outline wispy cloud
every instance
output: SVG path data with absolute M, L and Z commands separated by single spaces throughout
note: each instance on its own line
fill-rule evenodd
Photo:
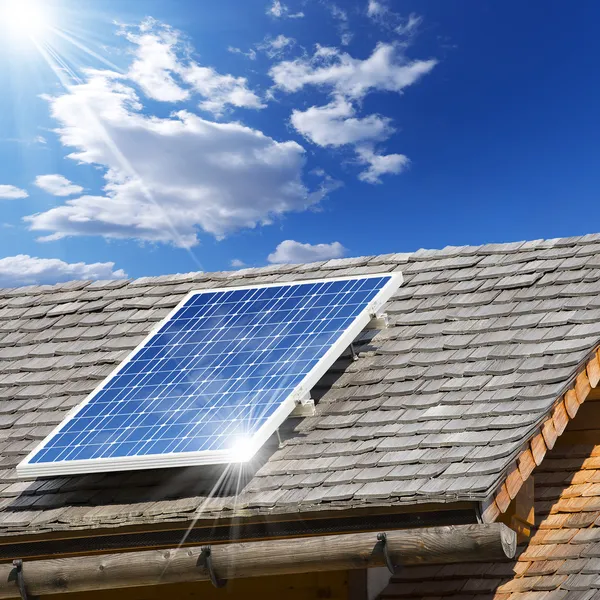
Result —
M 393 32 L 401 38 L 405 38 L 409 41 L 417 34 L 418 29 L 422 22 L 422 17 L 412 12 L 406 17 L 390 9 L 387 0 L 369 0 L 367 6 L 367 16 L 374 22 L 378 24 L 383 28 Z
M 232 53 L 241 55 L 251 60 L 256 60 L 259 52 L 265 54 L 269 59 L 281 58 L 284 54 L 292 49 L 296 44 L 296 39 L 280 34 L 275 37 L 269 35 L 265 36 L 262 41 L 257 43 L 246 52 L 239 48 L 229 46 L 228 51 Z
M 352 40 L 354 34 L 350 31 L 348 13 L 336 4 L 325 0 L 325 5 L 330 12 L 332 16 L 338 23 L 338 29 L 340 36 L 340 43 L 344 46 L 348 45 Z
M 396 25 L 394 30 L 399 36 L 410 37 L 414 36 L 418 31 L 418 30 L 423 18 L 413 13 L 411 13 L 408 17 L 404 19 L 400 18 L 400 23 Z
M 354 58 L 349 54 L 330 47 L 318 46 L 313 56 L 308 58 L 303 57 L 290 61 L 283 61 L 271 67 L 270 74 L 278 88 L 290 92 L 295 92 L 306 86 L 329 87 L 335 94 L 352 99 L 361 99 L 371 91 L 387 91 L 400 93 L 433 69 L 437 62 L 433 59 L 408 61 L 397 45 L 386 43 L 379 43 L 369 58 L 363 60 Z
M 27 198 L 28 194 L 26 190 L 17 187 L 13 185 L 4 184 L 0 184 L 0 199 L 20 199 Z
M 245 266 L 245 262 L 239 259 L 232 259 L 230 262 L 230 266 L 234 268 L 241 268 Z
M 41 135 L 37 135 L 31 138 L 20 138 L 16 137 L 4 138 L 0 138 L 0 142 L 8 142 L 20 144 L 27 146 L 42 145 L 46 145 L 47 141 L 45 137 Z
M 121 269 L 115 269 L 115 262 L 93 263 L 89 264 L 84 262 L 68 263 L 59 259 L 38 258 L 23 254 L 0 259 L 0 287 L 9 287 L 36 284 L 51 284 L 76 279 L 111 279 L 126 278 L 126 273 Z
M 65 177 L 59 174 L 38 175 L 34 182 L 35 185 L 44 191 L 55 196 L 64 197 L 79 194 L 85 189 L 83 187 L 73 183 Z
M 280 33 L 276 38 L 272 38 L 268 36 L 260 43 L 256 45 L 257 49 L 263 52 L 270 58 L 275 58 L 281 56 L 286 51 L 290 49 L 295 45 L 296 41 L 295 39 L 286 36 Z
M 289 19 L 304 18 L 304 13 L 300 11 L 295 13 L 290 12 L 290 10 L 287 5 L 283 3 L 279 0 L 273 0 L 272 3 L 267 6 L 266 14 L 272 17 L 277 18 L 291 18 Z
M 315 244 L 305 243 L 301 243 L 294 240 L 285 240 L 278 245 L 273 253 L 269 254 L 268 259 L 269 263 L 303 263 L 327 260 L 334 258 L 340 258 L 345 255 L 346 250 L 342 244 L 338 242 Z
M 245 52 L 241 49 L 237 47 L 230 46 L 229 45 L 228 50 L 230 53 L 242 55 L 251 60 L 256 60 L 257 56 L 257 52 L 253 49 L 252 48 Z

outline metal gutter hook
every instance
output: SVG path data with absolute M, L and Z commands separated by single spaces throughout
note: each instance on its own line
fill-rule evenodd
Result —
M 16 582 L 18 587 L 20 596 L 22 600 L 33 600 L 33 598 L 28 596 L 27 591 L 25 585 L 23 574 L 23 561 L 20 559 L 13 560 L 13 565 L 15 569 L 16 578 Z
M 396 574 L 396 569 L 393 563 L 390 555 L 388 549 L 387 538 L 386 533 L 377 533 L 377 539 L 381 544 L 382 550 L 387 568 L 392 575 Z
M 202 563 L 205 568 L 207 569 L 209 576 L 211 582 L 215 588 L 222 588 L 227 584 L 227 580 L 223 580 L 218 578 L 214 570 L 212 562 L 212 555 L 211 546 L 203 546 L 199 558 L 199 563 Z

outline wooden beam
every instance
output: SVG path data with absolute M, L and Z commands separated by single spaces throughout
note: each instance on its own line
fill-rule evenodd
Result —
M 158 585 L 178 582 L 207 581 L 210 577 L 202 547 L 192 547 L 167 550 L 157 550 L 23 562 L 24 581 L 29 594 L 35 596 L 50 594 Z M 354 533 L 352 534 L 215 545 L 211 549 L 211 561 L 216 576 L 221 580 L 298 573 L 370 568 L 386 566 L 383 546 L 374 533 Z M 494 523 L 387 531 L 387 545 L 389 555 L 394 565 L 433 564 L 500 560 L 514 557 L 516 550 L 516 533 L 502 523 Z M 0 599 L 18 597 L 15 568 L 4 563 L 0 568 Z

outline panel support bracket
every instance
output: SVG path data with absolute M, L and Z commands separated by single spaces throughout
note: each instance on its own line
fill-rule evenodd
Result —
M 227 584 L 227 580 L 223 580 L 219 578 L 215 572 L 214 567 L 212 561 L 212 550 L 210 545 L 202 546 L 201 552 L 198 563 L 203 566 L 207 571 L 211 582 L 215 588 L 222 588 Z
M 20 598 L 23 600 L 33 600 L 33 597 L 28 595 L 24 580 L 23 571 L 23 561 L 20 559 L 14 559 L 13 562 L 14 572 L 14 576 L 19 592 Z
M 302 396 L 296 400 L 295 408 L 293 410 L 290 416 L 293 417 L 309 417 L 315 415 L 315 405 L 314 401 L 309 394 L 305 394 L 307 395 Z
M 393 575 L 397 573 L 397 570 L 389 553 L 387 541 L 387 537 L 386 533 L 378 533 L 377 536 L 377 540 L 380 545 L 383 553 L 386 566 L 389 572 Z
M 383 312 L 371 313 L 371 319 L 367 325 L 366 324 L 365 330 L 378 330 L 387 329 L 389 325 L 389 319 L 387 313 Z

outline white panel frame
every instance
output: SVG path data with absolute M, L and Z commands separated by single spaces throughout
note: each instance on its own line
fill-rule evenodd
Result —
M 17 477 L 25 478 L 164 468 L 235 463 L 248 461 L 271 436 L 292 412 L 298 400 L 306 396 L 344 351 L 366 327 L 371 320 L 404 282 L 401 271 L 374 274 L 261 284 L 206 289 L 190 291 L 166 317 L 153 327 L 151 331 L 137 347 L 78 405 L 71 409 L 60 424 L 17 466 Z M 374 278 L 389 277 L 391 278 L 339 338 L 258 431 L 254 434 L 242 460 L 230 450 L 204 451 L 124 457 L 115 457 L 62 461 L 51 463 L 30 463 L 31 459 L 49 443 L 146 345 L 149 341 L 182 307 L 191 297 L 199 294 L 227 292 L 238 290 L 314 284 L 339 280 L 353 280 Z

